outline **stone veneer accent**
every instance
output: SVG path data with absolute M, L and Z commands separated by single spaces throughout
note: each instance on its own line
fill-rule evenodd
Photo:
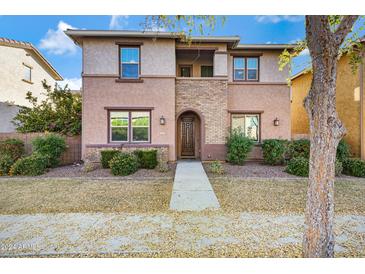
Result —
M 176 114 L 187 109 L 199 111 L 204 117 L 204 132 L 202 136 L 205 138 L 203 144 L 225 144 L 229 125 L 227 118 L 227 98 L 228 94 L 227 87 L 227 79 L 216 79 L 212 78 L 204 79 L 176 79 Z
M 104 145 L 100 144 L 102 145 L 86 145 L 85 160 L 87 162 L 95 163 L 99 163 L 101 160 L 101 156 L 100 151 L 105 150 L 113 150 L 111 149 L 119 150 L 123 152 L 131 152 L 135 150 L 147 150 L 156 149 L 157 151 L 157 159 L 159 163 L 167 163 L 169 159 L 169 156 L 168 145 L 147 145 L 143 146 L 139 145 L 134 146 L 132 145 L 123 146 L 119 145 Z

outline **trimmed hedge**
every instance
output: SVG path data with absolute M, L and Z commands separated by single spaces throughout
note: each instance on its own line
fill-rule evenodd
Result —
M 298 176 L 304 177 L 308 177 L 309 173 L 309 162 L 307 158 L 301 157 L 296 157 L 291 159 L 290 159 L 287 166 L 285 170 L 287 173 L 292 174 Z
M 9 173 L 10 176 L 19 175 L 35 176 L 39 175 L 44 174 L 46 170 L 49 165 L 50 157 L 47 155 L 45 155 L 37 153 L 33 153 L 32 155 L 18 159 L 11 167 Z
M 33 148 L 33 152 L 36 153 L 48 156 L 49 160 L 49 163 L 47 167 L 56 167 L 60 162 L 60 158 L 62 154 L 66 149 L 66 143 L 64 138 L 58 135 L 54 134 L 48 134 L 48 135 L 40 137 L 35 138 L 32 142 Z
M 297 157 L 290 160 L 289 161 L 287 166 L 285 170 L 287 173 L 303 177 L 308 177 L 309 175 L 309 159 L 302 157 Z M 336 159 L 335 166 L 335 176 L 337 176 L 341 175 L 343 170 L 343 166 L 341 162 L 337 160 Z
M 343 163 L 343 173 L 347 175 L 358 177 L 365 177 L 365 161 L 364 161 L 360 159 L 345 159 Z
M 7 140 L 0 141 L 0 155 L 8 154 L 6 155 L 8 155 L 15 161 L 20 158 L 21 158 L 24 153 L 24 142 L 18 139 L 5 139 Z
M 289 143 L 287 153 L 287 157 L 290 159 L 301 157 L 308 159 L 309 159 L 310 151 L 310 141 L 306 139 L 301 139 L 297 140 L 294 140 Z
M 111 159 L 112 159 L 117 155 L 121 153 L 121 151 L 117 150 L 102 150 L 101 153 L 101 163 L 103 168 L 110 168 L 110 167 L 109 163 Z
M 136 150 L 133 152 L 135 156 L 136 154 L 137 160 L 138 158 L 139 167 L 145 169 L 154 169 L 158 165 L 157 156 L 157 150 Z
M 285 160 L 285 154 L 287 147 L 287 143 L 289 143 L 285 140 L 275 139 L 267 139 L 263 141 L 262 145 L 263 155 L 264 161 L 266 164 L 273 165 L 283 164 Z
M 350 147 L 344 139 L 342 139 L 339 143 L 337 148 L 336 157 L 339 161 L 343 162 L 351 156 Z
M 238 165 L 243 165 L 248 156 L 248 155 L 251 150 L 253 146 L 253 141 L 243 135 L 245 134 L 238 130 L 233 130 L 227 139 L 227 144 L 226 142 L 227 150 L 227 161 L 233 164 Z
M 8 174 L 11 167 L 14 163 L 14 161 L 12 157 L 10 155 L 6 154 L 2 154 L 1 156 L 0 154 L 0 176 L 3 176 Z
M 139 165 L 137 157 L 133 154 L 120 152 L 122 153 L 115 155 L 115 157 L 114 158 L 110 160 L 109 164 L 111 169 L 111 173 L 116 176 L 126 176 L 135 173 L 138 169 Z

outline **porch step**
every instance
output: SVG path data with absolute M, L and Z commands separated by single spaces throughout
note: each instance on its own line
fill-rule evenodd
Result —
M 178 211 L 199 211 L 207 209 L 216 209 L 220 207 L 218 200 L 200 161 L 190 160 L 180 160 L 177 164 L 172 193 L 170 204 L 170 209 Z

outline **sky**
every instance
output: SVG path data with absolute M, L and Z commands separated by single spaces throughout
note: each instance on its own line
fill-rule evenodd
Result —
M 72 42 L 63 32 L 65 29 L 82 29 L 105 30 L 112 29 L 135 30 L 143 30 L 144 26 L 145 16 L 127 16 L 122 16 L 0 16 L 0 37 L 4 37 L 22 41 L 30 42 L 39 49 L 47 59 L 63 77 L 71 89 L 78 88 L 81 86 L 81 66 L 82 60 L 81 49 Z M 226 16 L 224 24 L 219 20 L 214 30 L 205 31 L 204 35 L 239 35 L 241 39 L 240 43 L 260 43 L 264 44 L 287 43 L 293 43 L 304 38 L 305 34 L 304 16 L 274 16 Z M 309 56 L 308 51 L 304 51 L 294 62 L 292 72 L 294 74 L 300 71 L 308 65 Z

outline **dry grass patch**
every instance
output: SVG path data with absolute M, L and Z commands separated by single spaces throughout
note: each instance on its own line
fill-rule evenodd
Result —
M 79 212 L 125 212 L 129 213 L 150 212 L 158 212 L 168 210 L 172 186 L 172 182 L 168 180 L 128 181 L 108 180 L 94 180 L 46 179 L 33 179 L 15 180 L 10 179 L 0 181 L 0 214 L 21 214 L 44 213 Z
M 305 208 L 307 185 L 306 180 L 297 180 L 293 181 L 289 180 L 273 180 L 265 179 L 261 180 L 229 179 L 210 179 L 221 206 L 224 211 L 235 212 L 270 212 L 278 214 L 283 213 L 303 213 Z M 361 181 L 339 181 L 335 183 L 335 209 L 336 213 L 365 214 L 365 182 Z

